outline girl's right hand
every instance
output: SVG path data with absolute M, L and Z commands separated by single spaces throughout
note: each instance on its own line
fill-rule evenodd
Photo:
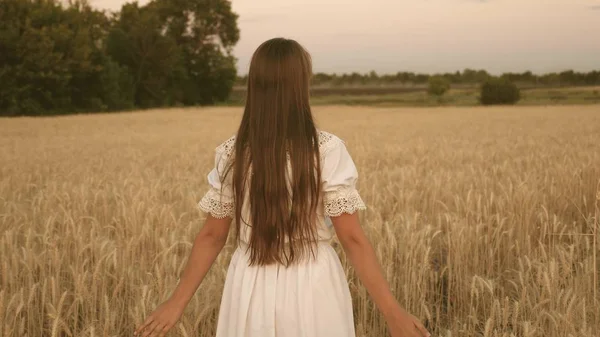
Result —
M 171 300 L 167 300 L 156 308 L 140 326 L 136 330 L 134 334 L 135 336 L 150 337 L 160 336 L 161 337 L 165 336 L 168 331 L 175 325 L 182 315 L 185 307 Z
M 430 337 L 430 334 L 419 320 L 415 317 L 404 310 L 400 308 L 391 315 L 386 319 L 388 327 L 391 337 Z

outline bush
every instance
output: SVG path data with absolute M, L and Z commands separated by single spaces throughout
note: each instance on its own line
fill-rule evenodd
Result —
M 484 82 L 481 87 L 480 100 L 481 104 L 487 105 L 514 104 L 518 102 L 521 97 L 519 88 L 512 82 L 505 78 L 490 78 Z
M 428 93 L 435 96 L 440 97 L 444 95 L 450 88 L 450 82 L 447 78 L 440 76 L 433 76 L 429 78 L 428 85 Z

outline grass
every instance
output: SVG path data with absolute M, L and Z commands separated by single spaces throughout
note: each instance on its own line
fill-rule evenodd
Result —
M 359 189 L 369 209 L 361 215 L 363 227 L 374 243 L 393 291 L 403 305 L 425 322 L 434 336 L 521 336 L 528 337 L 597 336 L 600 332 L 599 264 L 597 238 L 600 194 L 600 117 L 597 106 L 519 107 L 387 108 L 320 106 L 314 110 L 321 127 L 344 138 L 360 172 Z M 0 119 L 0 336 L 26 336 L 127 336 L 141 319 L 170 294 L 204 218 L 195 205 L 207 189 L 206 176 L 213 162 L 213 148 L 236 131 L 240 108 L 208 108 L 46 118 Z M 170 336 L 213 336 L 223 282 L 233 245 L 230 241 Z M 345 259 L 339 246 L 335 242 L 350 279 L 358 336 L 385 337 L 385 326 Z

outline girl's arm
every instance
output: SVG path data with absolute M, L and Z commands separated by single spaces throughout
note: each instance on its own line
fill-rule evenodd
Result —
M 168 300 L 163 303 L 151 313 L 145 321 L 135 330 L 135 336 L 143 332 L 142 336 L 164 336 L 165 333 L 170 330 L 179 319 L 187 305 L 198 288 L 227 241 L 230 226 L 232 219 L 228 217 L 223 219 L 218 219 L 208 215 L 204 225 L 195 238 L 194 243 L 178 285 Z
M 215 218 L 209 214 L 204 225 L 197 235 L 194 241 L 193 247 L 179 282 L 170 299 L 179 304 L 185 307 L 189 302 L 219 254 L 222 250 L 227 240 L 229 229 L 232 219 L 228 217 L 221 219 Z
M 343 213 L 342 215 L 331 218 L 337 235 L 348 258 L 355 270 L 357 275 L 367 290 L 371 298 L 384 317 L 388 324 L 389 329 L 392 336 L 415 337 L 429 336 L 429 334 L 418 319 L 406 312 L 397 301 L 391 292 L 390 287 L 383 274 L 382 269 L 371 244 L 361 227 L 359 221 L 358 213 L 350 214 Z

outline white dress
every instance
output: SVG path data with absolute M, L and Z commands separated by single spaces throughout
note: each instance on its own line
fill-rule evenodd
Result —
M 287 268 L 277 264 L 266 266 L 249 266 L 246 248 L 251 227 L 243 225 L 241 229 L 241 245 L 234 251 L 227 273 L 219 314 L 216 337 L 355 337 L 351 296 L 346 277 L 338 256 L 329 243 L 334 233 L 329 218 L 344 213 L 353 213 L 366 207 L 356 189 L 358 174 L 355 165 L 342 140 L 331 133 L 319 131 L 319 143 L 321 155 L 322 185 L 323 195 L 317 223 L 319 240 L 316 259 L 300 263 Z M 230 184 L 225 184 L 222 191 L 219 176 L 223 171 L 228 157 L 232 155 L 235 138 L 233 137 L 216 148 L 215 167 L 208 176 L 210 189 L 199 203 L 199 208 L 217 218 L 234 217 L 234 208 Z M 248 209 L 242 209 L 243 215 Z

